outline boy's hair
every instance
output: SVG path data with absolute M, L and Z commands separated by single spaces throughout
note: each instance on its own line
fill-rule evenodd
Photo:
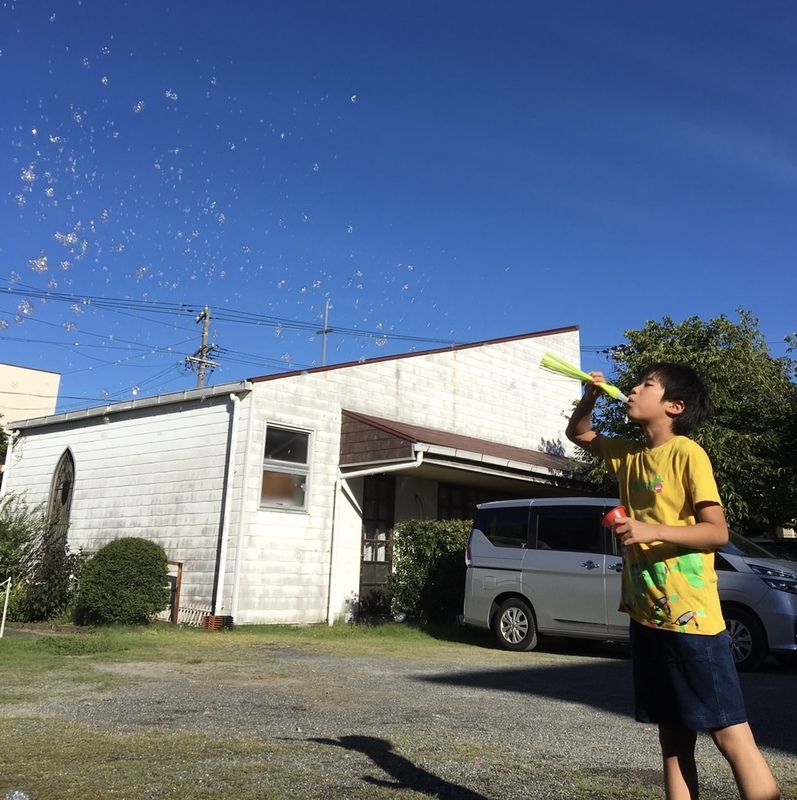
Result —
M 694 369 L 684 364 L 668 362 L 659 362 L 650 365 L 641 371 L 637 378 L 637 385 L 649 378 L 656 378 L 664 388 L 663 400 L 680 401 L 684 404 L 683 412 L 672 419 L 672 430 L 677 435 L 687 435 L 712 416 L 713 408 L 706 385 Z

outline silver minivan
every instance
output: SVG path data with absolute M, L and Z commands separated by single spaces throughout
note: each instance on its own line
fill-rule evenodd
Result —
M 622 558 L 617 537 L 600 522 L 605 514 L 619 503 L 618 499 L 573 497 L 499 501 L 478 505 L 466 552 L 465 623 L 492 630 L 501 647 L 511 650 L 532 650 L 541 634 L 619 641 L 628 640 L 628 615 L 618 610 L 621 587 Z M 769 653 L 783 661 L 797 657 L 797 562 L 779 561 L 750 541 L 732 533 L 732 541 L 715 555 L 719 592 L 726 623 L 731 634 L 734 657 L 738 670 L 758 669 Z

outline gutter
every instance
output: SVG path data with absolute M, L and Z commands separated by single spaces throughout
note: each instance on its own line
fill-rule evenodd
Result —
M 245 524 L 247 517 L 246 512 L 248 495 L 246 490 L 252 455 L 253 443 L 254 438 L 252 432 L 255 407 L 254 396 L 249 394 L 249 409 L 241 484 L 239 512 L 236 528 L 236 546 L 232 590 L 231 606 L 230 613 L 233 618 L 237 615 L 239 602 L 240 582 L 243 558 L 243 545 Z
M 245 380 L 232 383 L 219 384 L 208 387 L 124 401 L 66 412 L 9 423 L 8 427 L 16 429 L 24 429 L 107 416 L 113 414 L 186 402 L 201 401 L 233 392 L 240 393 L 250 391 L 252 387 L 251 381 Z
M 338 472 L 339 474 L 338 481 L 346 481 L 351 478 L 355 478 L 391 472 L 409 468 L 416 468 L 422 465 L 424 455 L 424 451 L 417 445 L 412 445 L 415 452 L 415 457 L 414 461 L 404 461 L 381 466 L 375 466 L 347 473 L 343 473 L 339 466 Z
M 0 498 L 6 493 L 8 484 L 8 475 L 14 452 L 14 445 L 19 436 L 19 430 L 14 429 L 8 432 L 6 436 L 7 440 L 7 447 L 5 463 L 0 468 L 2 471 L 2 481 L 0 481 Z
M 232 402 L 231 419 L 229 438 L 229 457 L 227 467 L 227 473 L 223 489 L 222 500 L 224 509 L 221 528 L 221 539 L 219 551 L 216 584 L 213 595 L 214 599 L 212 613 L 216 615 L 218 606 L 223 608 L 223 595 L 226 566 L 226 560 L 229 541 L 229 524 L 231 512 L 231 486 L 234 478 L 236 449 L 238 425 L 238 412 L 240 405 L 240 397 L 232 392 L 229 397 Z

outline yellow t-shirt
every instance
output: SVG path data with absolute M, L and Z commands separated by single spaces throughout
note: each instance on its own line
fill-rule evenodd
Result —
M 623 570 L 621 609 L 639 623 L 662 629 L 685 633 L 713 635 L 725 629 L 718 593 L 713 551 L 695 550 L 670 543 L 654 542 L 625 547 Z M 696 505 L 702 502 L 721 503 L 709 457 L 698 444 L 683 436 L 677 436 L 659 447 L 647 448 L 645 443 L 611 438 L 601 438 L 601 449 L 609 472 L 618 478 L 620 499 L 632 518 L 643 522 L 676 526 L 697 524 Z

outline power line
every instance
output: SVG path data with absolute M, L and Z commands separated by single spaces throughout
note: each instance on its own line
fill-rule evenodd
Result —
M 77 295 L 39 289 L 20 283 L 12 283 L 7 279 L 0 279 L 9 283 L 13 288 L 0 288 L 0 294 L 13 294 L 22 296 L 70 303 L 81 307 L 85 306 L 114 311 L 137 310 L 158 314 L 193 314 L 200 313 L 205 304 L 179 303 L 166 303 L 159 301 L 145 301 L 126 298 L 106 298 L 89 295 Z M 311 321 L 306 322 L 250 312 L 223 309 L 214 311 L 214 318 L 219 321 L 225 321 L 235 324 L 261 326 L 318 333 L 318 323 Z M 449 339 L 433 338 L 393 332 L 366 330 L 355 328 L 342 328 L 338 326 L 333 331 L 351 336 L 437 344 L 455 345 L 465 343 Z

